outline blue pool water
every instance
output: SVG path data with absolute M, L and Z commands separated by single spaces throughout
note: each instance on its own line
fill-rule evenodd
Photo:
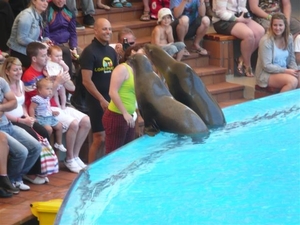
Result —
M 194 144 L 189 137 L 180 137 L 176 135 L 162 132 L 154 137 L 144 136 L 89 166 L 87 170 L 81 173 L 74 182 L 65 199 L 56 219 L 56 224 L 114 224 L 118 225 L 135 224 L 249 224 L 300 224 L 300 89 L 248 102 L 223 109 L 227 121 L 227 125 L 211 132 L 210 136 L 201 143 Z

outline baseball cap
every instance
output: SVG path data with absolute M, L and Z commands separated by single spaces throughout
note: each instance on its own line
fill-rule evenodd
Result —
M 172 22 L 174 20 L 173 17 L 171 10 L 168 8 L 161 8 L 158 12 L 158 18 L 157 23 L 160 23 L 163 17 L 167 15 L 170 15 L 171 17 Z

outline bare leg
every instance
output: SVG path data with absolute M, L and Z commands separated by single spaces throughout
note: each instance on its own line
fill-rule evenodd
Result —
M 202 54 L 205 55 L 207 54 L 207 51 L 200 46 L 200 42 L 206 33 L 210 25 L 210 21 L 208 17 L 206 16 L 205 15 L 202 19 L 201 25 L 198 28 L 196 33 L 196 37 L 195 37 L 193 45 L 195 49 L 200 50 L 201 50 Z
M 111 10 L 109 9 L 111 8 L 107 5 L 103 4 L 101 0 L 97 0 L 97 3 L 96 4 L 99 9 Z
M 76 137 L 73 152 L 73 156 L 76 157 L 78 157 L 82 146 L 89 132 L 91 127 L 89 117 L 87 116 L 81 120 L 79 124 L 79 128 Z
M 55 131 L 55 133 L 56 143 L 61 144 L 62 144 L 62 123 L 59 122 L 56 126 L 53 127 Z
M 6 135 L 4 133 L 0 132 L 0 143 L 1 147 L 0 156 L 0 175 L 7 175 L 7 162 L 8 158 L 9 148 L 7 141 Z
M 76 135 L 78 131 L 79 127 L 78 122 L 77 120 L 73 120 L 69 127 L 69 128 L 66 133 L 66 144 L 67 152 L 66 159 L 69 160 L 73 159 L 74 157 L 74 147 L 76 139 Z
M 91 146 L 90 146 L 88 158 L 88 162 L 89 164 L 95 161 L 97 157 L 98 151 L 103 152 L 104 152 L 105 136 L 105 132 L 103 131 L 101 132 L 97 132 L 93 133 L 93 141 Z
M 271 87 L 278 88 L 282 89 L 279 91 L 282 92 L 293 90 L 296 89 L 299 83 L 299 82 L 296 77 L 293 76 L 288 74 L 273 74 L 269 77 L 268 86 Z
M 182 16 L 179 20 L 179 24 L 177 25 L 176 29 L 178 40 L 179 41 L 184 42 L 184 39 L 188 31 L 189 25 L 189 18 L 186 16 Z
M 181 61 L 182 58 L 184 54 L 184 49 L 183 49 L 179 51 L 176 56 L 176 60 Z

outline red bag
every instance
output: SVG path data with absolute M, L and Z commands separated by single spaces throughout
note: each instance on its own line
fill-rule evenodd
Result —
M 152 19 L 156 19 L 157 21 L 158 17 L 158 12 L 160 9 L 166 7 L 164 8 L 169 8 L 170 6 L 170 0 L 150 0 L 150 15 Z

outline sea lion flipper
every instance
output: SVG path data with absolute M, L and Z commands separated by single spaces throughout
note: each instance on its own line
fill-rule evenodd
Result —
M 156 128 L 155 128 L 152 126 L 147 126 L 149 127 L 145 127 L 145 133 L 150 136 L 155 136 L 158 132 L 159 134 L 160 130 Z

